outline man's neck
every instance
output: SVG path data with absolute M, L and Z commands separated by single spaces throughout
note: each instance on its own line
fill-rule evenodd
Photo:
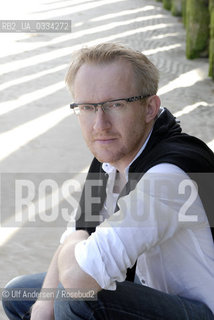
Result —
M 127 182 L 126 175 L 123 171 L 123 173 L 120 173 L 118 170 L 116 173 L 115 181 L 114 185 L 113 192 L 114 193 L 120 194 L 122 190 L 126 184 Z

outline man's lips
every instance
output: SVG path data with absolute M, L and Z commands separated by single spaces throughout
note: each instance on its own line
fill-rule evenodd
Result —
M 96 138 L 95 137 L 94 142 L 106 144 L 114 142 L 116 139 L 117 138 L 109 137 L 107 138 Z

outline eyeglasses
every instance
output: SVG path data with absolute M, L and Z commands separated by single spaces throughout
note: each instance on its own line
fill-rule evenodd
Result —
M 70 104 L 70 108 L 73 109 L 76 115 L 87 116 L 94 115 L 100 106 L 104 113 L 112 113 L 116 112 L 119 113 L 123 111 L 127 105 L 127 103 L 130 103 L 135 102 L 141 100 L 150 96 L 151 95 L 147 95 L 143 96 L 137 96 L 126 98 L 117 99 L 98 103 L 74 103 Z

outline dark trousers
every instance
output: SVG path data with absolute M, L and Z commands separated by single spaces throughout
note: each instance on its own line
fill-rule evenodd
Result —
M 55 299 L 54 310 L 55 320 L 65 320 L 69 319 L 78 320 L 82 319 L 99 320 L 170 320 L 214 320 L 214 316 L 207 306 L 200 302 L 191 300 L 175 295 L 171 295 L 131 282 L 126 281 L 117 284 L 117 291 L 102 290 L 99 292 L 96 301 L 87 301 L 68 299 Z M 29 310 L 35 301 L 23 301 L 20 299 L 9 298 L 6 294 L 3 300 L 3 306 L 8 318 L 12 320 L 25 319 L 30 319 Z M 18 277 L 9 282 L 5 289 L 11 295 L 12 290 L 16 288 L 23 288 L 26 290 L 29 288 L 37 288 L 39 293 L 46 273 L 41 274 L 29 275 Z

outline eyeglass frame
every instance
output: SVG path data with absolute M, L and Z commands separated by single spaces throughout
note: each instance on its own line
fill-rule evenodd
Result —
M 75 113 L 75 108 L 79 106 L 80 105 L 85 105 L 94 106 L 95 113 L 98 109 L 98 106 L 100 106 L 104 113 L 106 111 L 103 109 L 103 105 L 109 102 L 114 102 L 123 100 L 129 103 L 141 100 L 151 96 L 152 95 L 147 95 L 143 96 L 141 95 L 139 96 L 134 96 L 127 98 L 122 98 L 110 100 L 98 103 L 74 103 L 70 104 L 70 108 L 74 110 Z

